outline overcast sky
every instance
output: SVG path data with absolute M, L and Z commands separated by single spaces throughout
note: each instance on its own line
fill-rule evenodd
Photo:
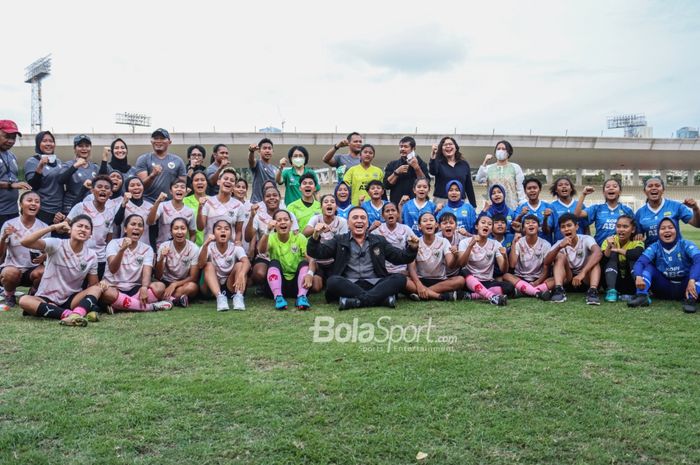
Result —
M 5 40 L 0 76 L 1 117 L 15 119 L 26 133 L 30 128 L 30 85 L 24 83 L 24 67 L 49 52 L 53 57 L 53 74 L 43 82 L 44 127 L 59 132 L 128 132 L 129 128 L 114 124 L 115 112 L 140 112 L 152 116 L 152 125 L 180 131 L 252 131 L 269 125 L 302 132 L 395 132 L 482 133 L 564 135 L 622 135 L 622 130 L 605 130 L 608 114 L 645 113 L 656 137 L 668 137 L 681 126 L 700 126 L 700 59 L 700 1 L 457 1 L 385 2 L 354 0 L 350 2 L 306 1 L 229 2 L 201 0 L 181 6 L 171 2 L 125 0 L 115 3 L 36 1 L 16 3 L 2 15 L 2 34 Z

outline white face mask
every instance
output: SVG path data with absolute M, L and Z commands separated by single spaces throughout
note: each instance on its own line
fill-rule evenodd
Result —
M 305 163 L 305 158 L 303 157 L 296 157 L 292 158 L 292 164 L 296 167 L 303 167 Z
M 502 161 L 507 160 L 508 158 L 508 152 L 505 150 L 497 150 L 495 155 L 496 155 L 497 160 Z

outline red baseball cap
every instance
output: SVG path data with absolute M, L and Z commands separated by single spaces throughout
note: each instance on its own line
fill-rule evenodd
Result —
M 19 130 L 15 122 L 10 120 L 0 120 L 0 130 L 7 134 L 17 134 L 21 137 L 22 135 Z

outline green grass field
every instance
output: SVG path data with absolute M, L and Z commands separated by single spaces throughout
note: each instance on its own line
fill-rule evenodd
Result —
M 341 312 L 312 295 L 312 312 L 276 312 L 268 299 L 247 298 L 247 312 L 216 313 L 212 302 L 162 313 L 110 315 L 86 328 L 62 328 L 54 321 L 22 317 L 17 309 L 0 314 L 0 464 L 158 464 L 181 463 L 432 464 L 570 464 L 700 464 L 698 381 L 700 373 L 700 315 L 683 315 L 679 304 L 656 301 L 648 309 L 629 309 L 623 304 L 583 305 L 583 295 L 571 294 L 566 304 L 543 303 L 529 299 L 512 300 L 506 309 L 482 303 L 411 303 L 401 299 L 398 308 Z M 378 338 L 385 336 L 375 324 L 404 326 L 409 340 L 415 333 L 408 325 L 432 325 L 429 343 L 423 328 L 420 341 L 398 341 L 388 351 L 386 342 L 313 342 L 311 329 L 317 316 L 331 316 L 338 323 L 373 324 Z M 420 451 L 428 458 L 416 460 Z
M 485 463 L 630 463 L 700 463 L 698 381 L 700 373 L 700 317 L 681 313 L 679 304 L 655 302 L 649 309 L 629 309 L 622 304 L 586 307 L 582 295 L 570 295 L 570 302 L 560 305 L 521 299 L 502 309 L 482 303 L 416 304 L 401 300 L 398 310 L 376 309 L 342 313 L 313 295 L 313 312 L 275 312 L 270 301 L 249 297 L 247 312 L 216 313 L 211 303 L 164 313 L 111 315 L 86 328 L 65 328 L 53 321 L 22 317 L 17 309 L 0 315 L 0 464 L 220 463 L 399 464 L 415 463 L 418 451 L 429 455 L 419 463 L 452 464 Z M 433 325 L 430 344 L 423 338 L 418 342 L 397 342 L 388 353 L 386 343 L 312 342 L 313 318 L 326 315 L 344 323 L 376 323 L 380 317 L 391 317 L 390 325 Z

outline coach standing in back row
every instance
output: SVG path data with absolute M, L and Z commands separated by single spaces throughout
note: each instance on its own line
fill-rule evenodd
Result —
M 171 182 L 178 178 L 186 182 L 186 171 L 185 164 L 179 156 L 167 152 L 171 142 L 170 135 L 168 131 L 162 128 L 158 128 L 152 133 L 151 138 L 152 152 L 141 155 L 137 160 L 135 167 L 137 175 L 142 181 L 145 187 L 144 198 L 153 204 L 161 192 L 169 193 Z

